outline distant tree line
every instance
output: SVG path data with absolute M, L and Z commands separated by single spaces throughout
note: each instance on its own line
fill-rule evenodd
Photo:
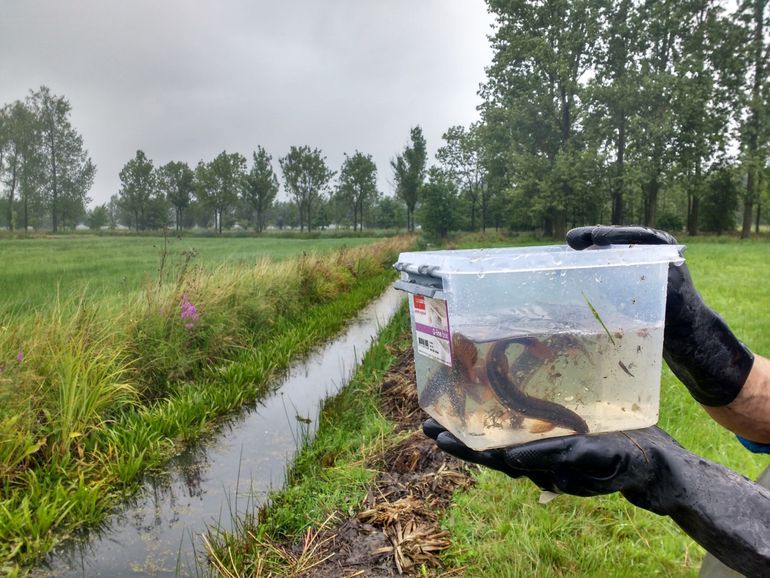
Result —
M 49 88 L 43 86 L 23 100 L 18 100 L 0 108 L 0 224 L 10 229 L 46 228 L 56 232 L 63 228 L 72 228 L 84 218 L 89 200 L 87 194 L 93 183 L 95 168 L 84 147 L 82 138 L 70 122 L 71 107 L 66 98 L 52 94 Z
M 377 190 L 377 168 L 371 156 L 357 151 L 351 155 L 346 155 L 335 182 L 336 171 L 331 170 L 322 151 L 305 146 L 292 146 L 286 155 L 278 159 L 283 186 L 290 201 L 276 201 L 281 182 L 272 162 L 272 156 L 261 146 L 254 150 L 249 161 L 241 154 L 224 151 L 210 161 L 202 160 L 193 168 L 183 162 L 175 161 L 156 167 L 141 149 L 126 163 L 120 173 L 121 188 L 108 204 L 93 209 L 91 222 L 103 226 L 123 225 L 138 231 L 156 229 L 168 224 L 170 215 L 177 230 L 195 227 L 214 228 L 219 232 L 235 225 L 260 232 L 269 226 L 277 228 L 296 227 L 302 231 L 333 226 L 351 227 L 361 231 L 363 227 L 392 228 L 403 227 L 404 213 L 398 202 Z

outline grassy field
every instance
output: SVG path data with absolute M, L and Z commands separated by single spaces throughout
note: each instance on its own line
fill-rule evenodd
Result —
M 210 269 L 225 264 L 237 266 L 254 264 L 266 257 L 279 260 L 309 252 L 321 253 L 344 247 L 352 247 L 374 242 L 369 238 L 334 238 L 298 239 L 241 237 L 227 238 L 203 237 L 169 237 L 165 246 L 163 237 L 70 235 L 44 238 L 18 239 L 0 239 L 0 319 L 8 315 L 18 316 L 38 309 L 53 301 L 57 294 L 66 295 L 85 291 L 91 298 L 97 295 L 119 297 L 141 289 L 144 283 L 157 280 L 162 254 L 166 253 L 165 277 L 174 275 L 179 266 L 190 257 L 193 264 L 201 264 Z
M 391 267 L 399 252 L 412 247 L 413 239 L 400 236 L 365 246 L 286 259 L 233 264 L 211 271 L 204 266 L 175 268 L 165 284 L 154 280 L 128 296 L 105 299 L 91 293 L 64 308 L 43 308 L 21 319 L 7 319 L 0 327 L 0 573 L 15 574 L 21 565 L 34 562 L 66 534 L 84 524 L 97 523 L 115 503 L 135 489 L 143 471 L 160 465 L 186 442 L 215 426 L 219 417 L 259 397 L 275 373 L 285 370 L 294 358 L 338 332 L 351 316 L 391 283 L 395 275 Z
M 695 576 L 705 552 L 669 520 L 636 508 L 617 495 L 589 499 L 561 496 L 546 505 L 538 504 L 539 491 L 529 480 L 513 480 L 493 471 L 478 469 L 476 486 L 457 495 L 444 520 L 454 546 L 443 555 L 444 569 L 431 575 L 510 577 L 588 577 Z M 300 540 L 308 526 L 320 527 L 335 508 L 344 512 L 359 499 L 367 474 L 362 468 L 371 447 L 392 442 L 388 437 L 389 428 L 371 408 L 376 388 L 355 386 L 352 394 L 343 394 L 330 412 L 316 442 L 304 451 L 294 470 L 295 484 L 277 494 L 275 508 L 255 531 Z M 770 356 L 770 286 L 766 281 L 770 273 L 770 241 L 740 241 L 718 238 L 687 240 L 687 261 L 695 283 L 708 303 L 719 312 L 741 338 L 759 355 Z M 691 450 L 754 479 L 767 464 L 767 457 L 754 455 L 745 450 L 730 433 L 713 423 L 666 367 L 663 372 L 660 426 Z M 454 247 L 515 244 L 510 239 L 455 239 Z M 243 560 L 233 575 L 248 575 L 261 554 L 252 552 L 251 558 Z M 331 455 L 334 467 L 320 467 Z M 402 331 L 408 320 L 401 318 Z M 358 418 L 369 415 L 364 424 Z

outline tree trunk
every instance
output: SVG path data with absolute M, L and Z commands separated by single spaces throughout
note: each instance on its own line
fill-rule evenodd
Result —
M 760 222 L 761 204 L 759 201 L 757 204 L 755 231 L 756 234 L 759 234 L 760 230 Z
M 612 214 L 611 219 L 613 225 L 622 225 L 624 217 L 623 195 L 624 183 L 624 175 L 625 131 L 626 115 L 621 111 L 618 116 L 618 135 L 616 149 L 616 173 L 613 185 L 612 198 Z
M 52 217 L 52 228 L 54 233 L 56 233 L 58 229 L 58 187 L 56 157 L 55 137 L 51 129 L 50 144 L 52 168 L 52 187 L 51 191 L 52 195 L 52 203 L 51 207 Z
M 15 221 L 13 211 L 14 198 L 17 179 L 16 163 L 14 163 L 14 167 L 12 171 L 12 176 L 9 194 L 8 213 L 8 218 L 9 230 L 13 231 L 15 227 Z
M 744 210 L 742 228 L 741 238 L 746 239 L 750 238 L 751 232 L 751 228 L 753 217 L 753 207 L 756 190 L 756 184 L 757 170 L 749 164 L 746 186 L 744 201 Z
M 486 230 L 487 220 L 488 202 L 484 190 L 482 190 L 481 195 L 481 229 L 483 234 Z
M 301 232 L 305 231 L 304 230 L 304 207 L 302 203 L 297 203 L 300 226 Z
M 746 239 L 750 238 L 753 213 L 753 202 L 747 198 L 744 203 L 744 211 L 743 218 L 742 231 L 741 238 Z
M 359 213 L 358 217 L 359 227 L 359 231 L 362 232 L 363 230 L 364 215 L 363 214 L 364 208 L 363 199 L 361 199 L 359 203 L 359 207 L 358 211 Z
M 544 218 L 543 223 L 543 237 L 554 237 L 554 226 L 552 217 L 549 215 Z
M 659 181 L 656 173 L 648 183 L 645 199 L 644 213 L 644 224 L 645 226 L 654 228 L 656 223 L 657 201 L 659 190 Z
M 623 224 L 623 201 L 622 190 L 619 190 L 616 185 L 612 193 L 612 201 L 611 224 L 615 225 L 619 225 Z
M 414 232 L 414 207 L 407 204 L 407 228 L 408 232 Z
M 752 62 L 754 70 L 752 92 L 751 96 L 747 150 L 748 162 L 748 174 L 745 199 L 743 224 L 741 238 L 750 238 L 753 212 L 753 204 L 756 198 L 758 172 L 757 165 L 759 150 L 759 139 L 761 127 L 762 93 L 762 87 L 765 81 L 764 56 L 764 8 L 767 0 L 752 0 L 754 29 L 753 31 L 752 46 L 753 53 Z
M 566 215 L 565 211 L 560 209 L 556 211 L 554 219 L 554 237 L 558 239 L 565 239 L 567 230 L 566 227 Z
M 699 210 L 700 199 L 698 195 L 693 193 L 691 198 L 690 207 L 687 225 L 689 236 L 697 236 L 698 232 Z

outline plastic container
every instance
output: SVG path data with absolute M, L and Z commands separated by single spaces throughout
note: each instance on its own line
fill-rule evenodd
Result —
M 422 408 L 470 447 L 478 450 L 521 443 L 544 437 L 635 429 L 654 425 L 658 419 L 661 364 L 668 264 L 682 265 L 681 246 L 623 245 L 594 250 L 577 251 L 561 246 L 402 253 L 394 267 L 402 273 L 396 287 L 410 293 L 409 298 L 419 401 Z

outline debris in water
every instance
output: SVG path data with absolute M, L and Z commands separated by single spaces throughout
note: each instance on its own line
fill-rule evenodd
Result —
M 632 377 L 635 377 L 626 366 L 623 362 L 619 360 L 618 363 L 621 369 L 627 374 Z
M 583 297 L 590 309 L 595 318 L 597 319 L 606 333 L 609 339 L 613 346 L 617 345 L 616 344 L 610 332 L 605 324 L 601 318 L 598 312 L 591 303 L 583 291 L 582 293 Z

